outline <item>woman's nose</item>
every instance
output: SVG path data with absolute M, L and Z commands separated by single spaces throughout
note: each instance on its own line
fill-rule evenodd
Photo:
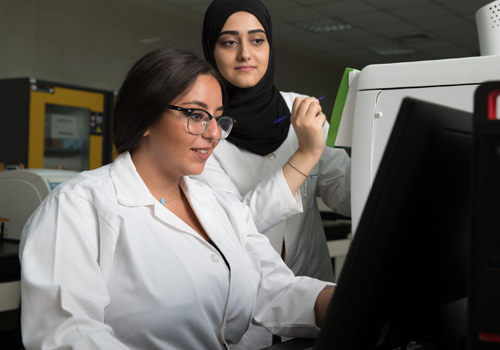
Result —
M 242 61 L 246 61 L 250 59 L 250 53 L 248 45 L 249 44 L 243 41 L 239 46 L 238 59 Z
M 216 118 L 212 118 L 209 122 L 208 126 L 204 133 L 202 134 L 204 138 L 220 139 L 221 135 L 221 130 L 215 119 Z

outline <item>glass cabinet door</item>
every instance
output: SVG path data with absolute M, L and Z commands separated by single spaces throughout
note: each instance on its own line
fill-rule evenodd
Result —
M 82 171 L 89 168 L 89 143 L 91 110 L 87 108 L 83 108 L 51 104 L 46 104 L 45 113 L 45 127 L 43 168 L 60 168 L 68 170 Z
M 29 118 L 28 157 L 28 168 L 59 168 L 78 171 L 94 169 L 103 165 L 103 130 L 104 94 L 100 93 L 66 88 L 56 86 L 50 89 L 31 89 L 30 94 Z

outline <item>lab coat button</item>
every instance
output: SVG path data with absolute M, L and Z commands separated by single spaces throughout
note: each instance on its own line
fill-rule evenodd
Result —
M 272 160 L 276 158 L 276 155 L 273 153 L 272 153 L 268 155 L 268 157 L 271 161 Z
M 214 263 L 218 263 L 220 259 L 219 258 L 217 254 L 213 253 L 211 255 L 211 259 Z

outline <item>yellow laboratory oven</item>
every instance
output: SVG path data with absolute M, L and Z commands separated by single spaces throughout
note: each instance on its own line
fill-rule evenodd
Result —
M 4 163 L 6 167 L 23 165 L 29 168 L 61 169 L 79 171 L 94 169 L 112 161 L 112 144 L 110 134 L 111 117 L 113 108 L 114 93 L 110 91 L 86 88 L 38 80 L 32 78 L 0 79 L 0 163 Z

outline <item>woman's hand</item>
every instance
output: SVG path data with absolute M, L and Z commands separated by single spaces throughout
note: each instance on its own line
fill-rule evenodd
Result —
M 313 97 L 297 97 L 294 102 L 291 115 L 291 122 L 297 135 L 299 147 L 289 160 L 294 165 L 296 169 L 287 163 L 282 168 L 284 176 L 290 189 L 292 194 L 295 194 L 306 178 L 314 167 L 319 160 L 325 147 L 325 138 L 323 128 L 326 119 L 318 100 Z
M 297 97 L 294 101 L 291 116 L 291 122 L 297 135 L 299 146 L 297 151 L 316 160 L 314 163 L 318 161 L 325 147 L 325 138 L 323 130 L 323 126 L 326 120 L 326 116 L 322 113 L 322 109 L 318 99 L 311 97 Z

